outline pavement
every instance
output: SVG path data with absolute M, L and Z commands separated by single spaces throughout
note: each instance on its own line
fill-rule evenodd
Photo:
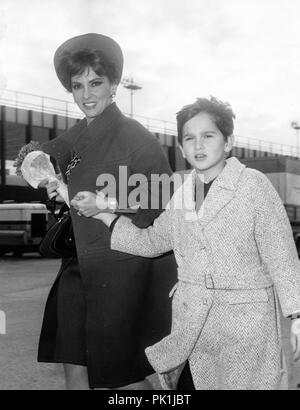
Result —
M 39 335 L 47 296 L 57 274 L 60 262 L 56 260 L 45 260 L 36 255 L 29 255 L 19 259 L 8 256 L 0 259 L 0 310 L 6 313 L 6 335 L 0 334 L 0 390 L 64 390 L 65 386 L 62 366 L 58 364 L 39 364 L 36 359 Z M 295 390 L 300 388 L 300 363 L 293 364 L 289 343 L 289 329 L 290 321 L 282 318 L 284 347 L 289 369 L 290 389 Z M 156 375 L 149 378 L 156 389 L 160 389 Z

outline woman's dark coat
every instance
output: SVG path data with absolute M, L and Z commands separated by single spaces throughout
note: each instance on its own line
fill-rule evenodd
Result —
M 152 345 L 169 333 L 171 321 L 171 307 L 168 295 L 176 280 L 176 264 L 172 253 L 156 259 L 148 259 L 110 250 L 110 232 L 103 223 L 93 218 L 80 217 L 72 208 L 72 217 L 76 241 L 80 271 L 85 290 L 87 310 L 86 321 L 86 337 L 90 386 L 94 388 L 107 386 L 126 385 L 142 379 L 153 372 L 146 358 L 144 350 L 148 346 Z M 137 173 L 145 174 L 149 178 L 151 174 L 171 174 L 171 169 L 158 141 L 139 123 L 124 116 L 113 103 L 87 127 L 86 120 L 80 122 L 69 131 L 43 146 L 44 151 L 56 159 L 64 175 L 75 152 L 83 159 L 73 170 L 68 182 L 70 200 L 80 191 L 95 191 L 102 188 L 96 186 L 96 181 L 100 174 L 112 174 L 119 181 L 119 166 L 127 166 L 129 175 Z M 63 261 L 63 266 L 49 296 L 46 307 L 44 325 L 42 329 L 39 353 L 39 360 L 53 362 L 55 344 L 57 319 L 56 300 L 59 277 L 67 267 L 68 261 Z M 157 210 L 141 210 L 132 218 L 137 227 L 149 227 L 161 211 Z

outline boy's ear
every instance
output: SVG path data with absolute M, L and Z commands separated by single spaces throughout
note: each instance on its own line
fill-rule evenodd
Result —
M 186 156 L 183 148 L 181 144 L 178 144 L 182 154 L 183 158 L 186 159 Z
M 234 135 L 229 135 L 231 136 L 228 136 L 224 151 L 227 153 L 228 153 L 233 149 L 234 143 L 235 142 L 234 139 Z

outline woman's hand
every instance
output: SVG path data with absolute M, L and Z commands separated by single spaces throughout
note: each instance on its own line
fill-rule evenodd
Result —
M 78 192 L 71 202 L 71 204 L 78 212 L 78 214 L 89 218 L 97 215 L 104 210 L 108 209 L 108 202 L 104 195 L 100 193 L 96 195 L 95 193 L 89 192 Z
M 292 320 L 291 329 L 291 342 L 292 348 L 294 355 L 294 361 L 298 361 L 300 358 L 300 319 L 294 319 L 296 320 Z
M 58 182 L 49 182 L 48 180 L 44 180 L 39 184 L 39 188 L 45 188 L 47 191 L 48 196 L 50 200 L 54 198 L 55 198 L 56 202 L 64 203 L 65 202 L 63 198 L 58 194 L 57 190 L 59 185 L 58 186 Z

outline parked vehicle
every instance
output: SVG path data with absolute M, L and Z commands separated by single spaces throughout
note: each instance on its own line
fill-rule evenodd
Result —
M 44 204 L 47 199 L 46 190 L 35 190 L 27 185 L 23 178 L 16 176 L 12 161 L 6 161 L 6 182 L 5 186 L 0 185 L 0 256 L 13 252 L 15 256 L 21 256 L 27 252 L 37 252 L 39 244 L 46 232 L 48 217 L 48 212 Z
M 14 204 L 11 203 L 7 204 L 0 204 L 0 257 L 7 253 L 13 252 L 15 256 L 21 256 L 27 252 L 37 252 L 39 245 L 46 232 L 48 217 L 48 212 L 44 204 L 32 203 L 28 203 Z

